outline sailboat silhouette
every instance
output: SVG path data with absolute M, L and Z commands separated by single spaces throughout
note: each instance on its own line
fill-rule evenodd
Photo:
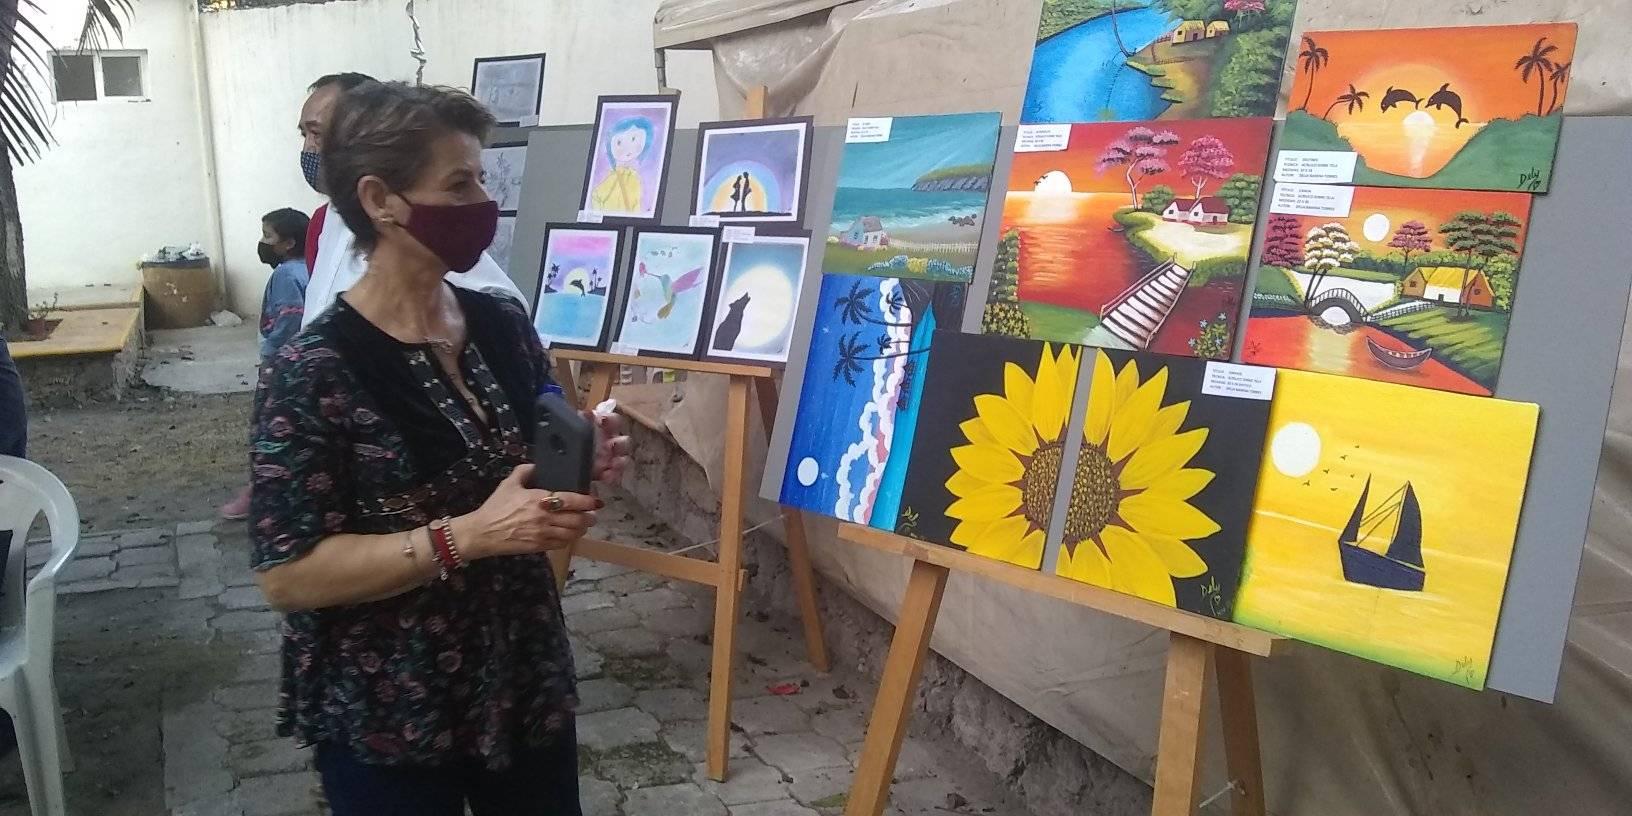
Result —
M 1385 499 L 1369 515 L 1365 511 L 1371 480 L 1369 475 L 1352 515 L 1337 540 L 1345 581 L 1381 588 L 1406 591 L 1422 591 L 1426 574 L 1421 551 L 1421 514 L 1417 497 L 1409 481 Z M 1394 523 L 1387 552 L 1380 554 L 1360 546 L 1361 540 L 1367 538 L 1392 519 Z

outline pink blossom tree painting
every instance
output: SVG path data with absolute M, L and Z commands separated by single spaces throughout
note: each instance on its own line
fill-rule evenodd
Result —
M 1114 167 L 1127 167 L 1124 176 L 1129 189 L 1132 206 L 1137 209 L 1140 205 L 1139 186 L 1148 177 L 1167 172 L 1171 169 L 1166 160 L 1168 148 L 1180 142 L 1178 135 L 1168 130 L 1157 131 L 1139 125 L 1131 129 L 1121 137 L 1108 145 L 1097 161 L 1096 170 L 1101 172 Z

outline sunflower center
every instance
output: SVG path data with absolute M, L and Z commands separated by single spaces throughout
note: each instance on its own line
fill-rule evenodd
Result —
M 1021 483 L 1023 501 L 1022 510 L 1034 528 L 1045 531 L 1049 528 L 1063 459 L 1063 447 L 1058 442 L 1039 447 L 1027 465 Z
M 1095 445 L 1084 445 L 1081 449 L 1068 507 L 1065 531 L 1065 542 L 1073 545 L 1096 536 L 1109 524 L 1115 513 L 1120 486 L 1116 478 L 1114 466 L 1102 447 Z

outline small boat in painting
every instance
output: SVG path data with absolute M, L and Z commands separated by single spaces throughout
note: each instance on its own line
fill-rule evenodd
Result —
M 1352 515 L 1338 538 L 1339 550 L 1344 577 L 1347 582 L 1394 590 L 1421 591 L 1425 582 L 1426 572 L 1421 550 L 1422 523 L 1419 502 L 1410 481 L 1382 501 L 1378 508 L 1367 514 L 1366 508 L 1371 480 L 1368 476 Z M 1390 521 L 1394 524 L 1384 553 L 1378 553 L 1361 546 L 1361 541 L 1368 538 Z
M 1423 365 L 1430 357 L 1432 348 L 1410 351 L 1398 351 L 1386 348 L 1379 344 L 1368 336 L 1365 340 L 1369 351 L 1376 360 L 1386 367 L 1398 370 L 1413 370 Z

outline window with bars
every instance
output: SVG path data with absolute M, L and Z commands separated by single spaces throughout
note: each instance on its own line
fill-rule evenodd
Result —
M 54 93 L 56 102 L 80 102 L 107 99 L 146 99 L 145 74 L 147 51 L 64 52 L 52 53 L 52 66 Z

